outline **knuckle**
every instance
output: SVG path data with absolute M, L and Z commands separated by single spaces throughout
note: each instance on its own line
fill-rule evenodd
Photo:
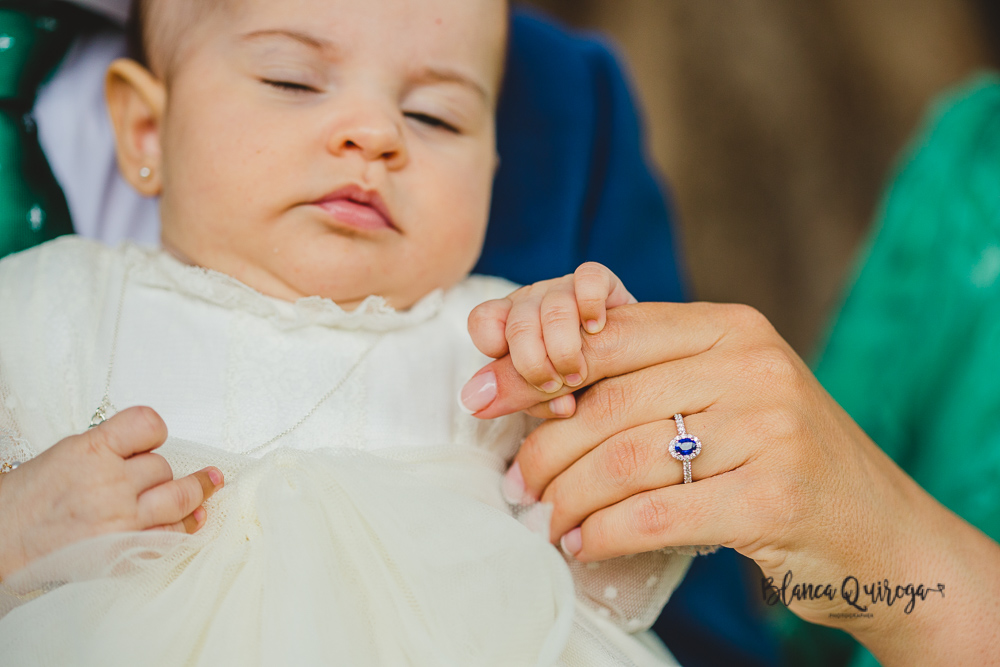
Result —
M 635 528 L 641 536 L 654 537 L 662 535 L 668 531 L 671 526 L 669 505 L 658 495 L 653 493 L 647 493 L 642 496 L 637 503 L 634 516 L 635 520 Z
M 748 508 L 744 510 L 743 514 L 754 516 L 757 524 L 770 526 L 780 534 L 789 534 L 804 522 L 812 521 L 807 485 L 804 481 L 782 475 L 782 479 L 755 489 L 752 511 Z
M 109 435 L 108 431 L 105 427 L 105 424 L 101 424 L 98 428 L 94 428 L 83 434 L 79 441 L 84 446 L 84 453 L 88 456 L 99 456 L 110 448 Z
M 579 365 L 579 361 L 581 349 L 580 345 L 571 341 L 568 341 L 557 344 L 548 346 L 548 355 L 550 360 L 558 367 L 568 369 L 576 370 Z
M 547 368 L 546 357 L 520 351 L 511 350 L 511 359 L 515 368 L 522 377 L 530 383 L 535 384 L 547 381 L 551 378 Z
M 535 439 L 529 436 L 522 445 L 517 457 L 517 459 L 520 464 L 522 474 L 527 484 L 529 477 L 536 477 L 539 472 L 545 470 L 545 464 L 546 462 L 543 448 L 539 447 Z
M 539 337 L 539 333 L 537 323 L 526 319 L 519 318 L 509 320 L 505 328 L 505 336 L 508 342 L 512 344 L 516 344 L 526 339 L 533 339 Z
M 545 307 L 541 313 L 541 319 L 543 326 L 550 327 L 561 327 L 566 326 L 575 327 L 579 325 L 579 314 L 576 309 L 568 304 L 552 304 Z
M 785 406 L 770 409 L 765 411 L 767 423 L 764 427 L 768 429 L 770 440 L 785 441 L 796 439 L 807 426 L 805 418 L 799 412 Z
M 628 488 L 634 485 L 637 478 L 641 477 L 648 464 L 647 448 L 641 443 L 637 442 L 633 436 L 626 433 L 616 437 L 604 450 L 603 459 L 603 468 L 610 482 L 620 488 Z
M 717 307 L 724 309 L 726 318 L 734 329 L 741 330 L 770 330 L 772 327 L 768 319 L 757 309 L 751 306 L 743 304 L 724 304 Z
M 490 325 L 502 318 L 504 313 L 509 309 L 511 303 L 507 300 L 495 300 L 482 303 L 475 307 L 470 313 L 468 319 L 468 324 L 469 328 L 477 328 Z
M 623 382 L 611 379 L 598 384 L 585 393 L 581 399 L 589 426 L 598 432 L 602 433 L 613 432 L 623 416 L 627 405 L 629 405 L 629 390 Z
M 485 307 L 487 304 L 481 304 L 470 312 L 467 322 L 467 329 L 471 332 L 480 328 L 488 325 L 490 319 L 488 311 Z
M 589 261 L 580 265 L 573 274 L 578 281 L 604 280 L 610 271 L 603 265 L 597 262 Z
M 555 478 L 546 488 L 542 496 L 542 502 L 551 503 L 555 512 L 570 513 L 575 509 L 571 503 L 567 502 L 567 496 L 569 492 L 561 482 L 559 478 Z
M 163 420 L 157 412 L 149 407 L 142 406 L 134 408 L 134 414 L 137 424 L 152 436 L 166 435 L 166 426 Z
M 626 334 L 625 327 L 617 326 L 609 322 L 609 326 L 605 327 L 598 335 L 591 335 L 583 337 L 582 346 L 583 354 L 587 359 L 592 361 L 598 366 L 614 367 L 631 358 L 635 358 L 634 342 Z
M 746 380 L 758 386 L 787 389 L 791 383 L 797 383 L 798 369 L 794 353 L 785 346 L 774 344 L 766 344 L 757 346 L 743 353 L 738 363 L 740 372 Z

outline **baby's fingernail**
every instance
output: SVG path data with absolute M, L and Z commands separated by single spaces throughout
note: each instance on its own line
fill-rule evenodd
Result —
M 542 391 L 546 393 L 554 393 L 559 390 L 562 386 L 561 382 L 555 381 L 549 381 L 541 386 Z
M 582 532 L 581 528 L 577 527 L 565 534 L 560 541 L 560 545 L 564 553 L 569 556 L 574 557 L 582 550 Z
M 570 393 L 567 395 L 560 397 L 549 402 L 549 409 L 554 415 L 561 416 L 569 416 L 573 413 L 575 406 L 575 400 Z
M 193 513 L 192 515 L 198 524 L 200 524 L 204 522 L 206 518 L 206 511 L 202 507 L 198 507 Z
M 572 387 L 576 387 L 583 383 L 583 379 L 582 375 L 578 374 L 570 374 L 565 377 L 566 384 Z
M 224 479 L 222 474 L 217 470 L 213 469 L 209 471 L 208 475 L 211 481 L 216 487 L 220 487 L 223 483 Z
M 527 493 L 523 476 L 518 462 L 515 462 L 510 468 L 504 477 L 501 487 L 502 494 L 504 498 L 509 504 L 516 505 L 528 505 L 536 502 L 536 499 Z
M 595 334 L 600 331 L 600 323 L 596 320 L 589 320 L 585 323 L 585 327 L 588 333 Z
M 491 371 L 486 371 L 472 378 L 462 389 L 459 398 L 460 405 L 469 415 L 474 414 L 488 407 L 497 398 L 497 383 L 495 374 Z

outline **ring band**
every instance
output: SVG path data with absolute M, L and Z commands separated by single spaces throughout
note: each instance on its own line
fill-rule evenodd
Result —
M 675 413 L 674 418 L 677 427 L 678 435 L 672 439 L 669 445 L 670 455 L 683 463 L 684 484 L 692 483 L 691 461 L 701 453 L 702 444 L 699 438 L 686 432 L 683 416 Z

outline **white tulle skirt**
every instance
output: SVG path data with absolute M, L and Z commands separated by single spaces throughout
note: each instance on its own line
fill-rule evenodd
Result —
M 210 461 L 225 472 L 228 484 L 208 502 L 209 522 L 194 536 L 154 531 L 109 535 L 68 547 L 35 563 L 3 583 L 0 598 L 0 660 L 5 665 L 129 665 L 251 666 L 256 665 L 543 665 L 674 664 L 668 654 L 644 647 L 639 641 L 576 604 L 570 569 L 541 531 L 533 531 L 511 516 L 498 493 L 502 462 L 476 449 L 451 447 L 375 455 L 345 450 L 278 450 L 258 460 L 172 440 L 160 450 L 178 472 L 198 469 Z

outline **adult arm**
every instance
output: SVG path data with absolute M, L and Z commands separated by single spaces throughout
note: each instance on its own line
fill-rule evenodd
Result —
M 584 338 L 590 388 L 578 395 L 573 417 L 546 422 L 526 440 L 511 470 L 507 488 L 523 483 L 526 496 L 554 503 L 552 538 L 586 562 L 676 545 L 721 544 L 752 558 L 778 586 L 791 571 L 792 583 L 830 585 L 834 599 L 791 599 L 792 590 L 785 591 L 790 609 L 805 620 L 846 630 L 888 665 L 984 663 L 1000 650 L 1000 546 L 937 502 L 886 456 L 833 400 L 762 315 L 747 307 L 704 304 L 640 304 L 611 310 L 605 331 Z M 476 414 L 489 419 L 552 399 L 527 385 L 505 357 L 479 372 L 495 374 L 498 395 Z M 907 614 L 907 600 L 873 602 L 862 592 L 856 608 L 843 599 L 842 588 L 845 578 L 854 576 L 861 586 L 882 582 L 945 589 L 917 600 Z M 701 438 L 705 449 L 693 463 L 694 484 L 681 484 L 681 465 L 666 454 L 666 444 L 676 435 L 673 414 L 684 413 L 688 430 Z

